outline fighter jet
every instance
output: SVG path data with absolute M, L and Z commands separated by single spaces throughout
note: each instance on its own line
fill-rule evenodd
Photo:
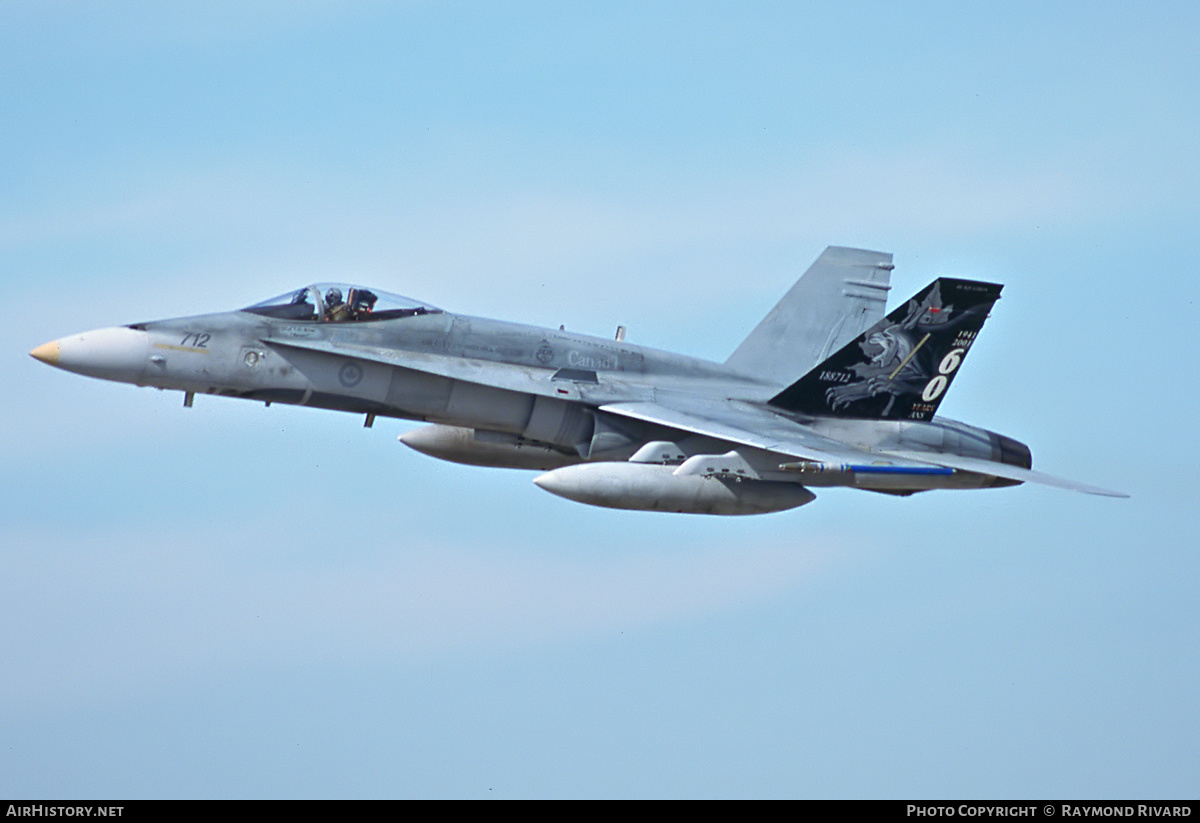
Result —
M 540 488 L 570 500 L 619 509 L 733 515 L 778 512 L 813 501 L 815 488 L 842 486 L 899 496 L 935 489 L 983 489 L 1032 482 L 1099 495 L 1125 495 L 1033 471 L 1030 448 L 1009 437 L 935 415 L 1003 288 L 992 283 L 942 277 L 884 316 L 893 258 L 891 254 L 830 246 L 722 364 L 630 344 L 619 327 L 615 340 L 455 314 L 426 303 L 354 284 L 313 284 L 235 311 L 119 326 L 69 336 L 33 349 L 32 357 L 59 368 L 97 378 L 184 392 L 185 407 L 200 393 L 364 414 L 366 427 L 380 416 L 431 423 L 400 436 L 401 443 L 434 457 L 472 465 L 543 470 L 534 481 Z

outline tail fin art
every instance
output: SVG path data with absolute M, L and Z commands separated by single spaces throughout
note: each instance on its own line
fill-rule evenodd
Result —
M 819 365 L 769 401 L 774 406 L 805 414 L 854 418 L 928 421 L 933 415 L 1003 288 L 997 284 L 946 278 L 940 278 Z

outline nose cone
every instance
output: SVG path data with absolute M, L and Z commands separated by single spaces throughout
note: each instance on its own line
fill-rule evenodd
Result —
M 410 448 L 427 455 L 444 459 L 454 459 L 448 455 L 466 451 L 472 445 L 474 432 L 470 429 L 440 425 L 430 425 L 411 430 L 399 436 L 399 441 Z
M 563 478 L 559 472 L 555 470 L 540 475 L 533 479 L 534 484 L 543 490 L 549 492 L 558 496 L 570 499 L 576 499 L 572 494 L 575 490 L 573 484 Z
M 65 370 L 103 379 L 135 383 L 139 382 L 145 370 L 149 345 L 147 332 L 123 327 L 116 327 L 92 331 L 67 337 L 41 345 L 30 352 L 31 356 L 40 361 Z
M 60 355 L 59 345 L 57 341 L 53 341 L 37 347 L 30 352 L 31 357 L 49 365 L 58 366 Z

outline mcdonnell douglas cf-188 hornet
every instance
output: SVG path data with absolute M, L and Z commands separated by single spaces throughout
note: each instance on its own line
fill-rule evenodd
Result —
M 188 407 L 197 392 L 361 413 L 369 427 L 377 415 L 432 423 L 400 436 L 401 442 L 428 455 L 465 464 L 543 470 L 534 481 L 542 489 L 581 503 L 624 509 L 716 514 L 756 514 L 796 508 L 814 499 L 813 487 L 844 486 L 903 496 L 932 489 L 978 489 L 1032 482 L 1099 495 L 1125 495 L 1035 472 L 1028 446 L 1006 436 L 935 415 L 999 294 L 1001 285 L 941 277 L 885 316 L 893 256 L 884 253 L 830 246 L 722 364 L 628 344 L 620 327 L 615 340 L 453 314 L 419 301 L 349 284 L 314 284 L 236 311 L 106 328 L 60 339 L 34 349 L 31 356 L 59 368 L 98 378 L 182 391 Z

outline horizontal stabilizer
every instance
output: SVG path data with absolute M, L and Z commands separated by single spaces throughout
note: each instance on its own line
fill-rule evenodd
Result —
M 1128 494 L 1089 485 L 1013 465 L 959 455 L 940 453 L 935 454 L 920 452 L 890 450 L 885 453 L 892 457 L 950 467 L 959 470 L 1043 485 L 1095 495 L 1119 498 L 1129 498 Z

